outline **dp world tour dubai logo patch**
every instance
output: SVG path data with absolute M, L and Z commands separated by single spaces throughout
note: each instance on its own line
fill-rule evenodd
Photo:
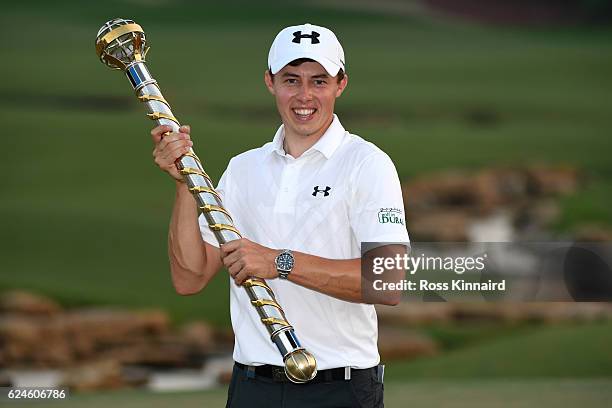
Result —
M 395 224 L 400 224 L 404 225 L 403 211 L 399 209 L 395 208 L 381 208 L 378 214 L 378 219 L 379 223 L 384 224 L 388 223 Z

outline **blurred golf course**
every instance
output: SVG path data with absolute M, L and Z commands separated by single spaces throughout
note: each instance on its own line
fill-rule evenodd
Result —
M 109 1 L 98 3 L 59 0 L 14 2 L 4 6 L 0 19 L 5 39 L 0 46 L 3 61 L 0 90 L 5 152 L 1 165 L 0 289 L 25 288 L 47 294 L 67 306 L 106 305 L 166 309 L 176 323 L 202 318 L 220 327 L 229 326 L 228 279 L 222 272 L 200 295 L 187 297 L 176 296 L 170 281 L 166 249 L 166 234 L 174 191 L 173 182 L 153 165 L 150 132 L 152 126 L 122 73 L 109 70 L 97 60 L 93 44 L 99 26 L 113 17 L 132 18 L 144 28 L 151 48 L 146 61 L 180 122 L 191 125 L 194 147 L 213 180 L 217 180 L 232 156 L 270 141 L 279 123 L 274 102 L 262 83 L 268 50 L 275 34 L 284 26 L 308 22 L 333 28 L 344 46 L 350 82 L 336 109 L 345 128 L 377 144 L 393 158 L 402 180 L 437 170 L 468 169 L 523 163 L 569 164 L 578 167 L 589 181 L 583 191 L 563 199 L 559 233 L 569 232 L 586 222 L 612 227 L 612 142 L 612 29 L 604 27 L 497 27 L 423 15 L 362 11 L 343 1 L 344 8 L 297 2 L 208 3 L 192 1 Z M 493 406 L 503 400 L 509 406 L 602 406 L 612 398 L 612 323 L 554 327 L 523 327 L 501 337 L 494 326 L 482 339 L 432 359 L 388 366 L 387 406 Z M 202 406 L 222 406 L 226 390 L 157 397 L 138 392 L 74 397 L 73 406 L 133 406 Z M 446 336 L 463 336 L 462 328 L 447 328 Z M 475 372 L 487 381 L 473 379 Z

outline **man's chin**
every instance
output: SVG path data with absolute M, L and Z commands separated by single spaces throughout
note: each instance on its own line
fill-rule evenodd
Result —
M 297 135 L 306 137 L 311 135 L 317 132 L 318 127 L 313 124 L 297 123 L 294 121 L 292 121 L 291 126 L 293 133 L 297 134 Z
M 292 120 L 290 123 L 294 133 L 295 133 L 303 137 L 309 137 L 315 135 L 324 134 L 326 127 L 324 122 L 323 124 L 320 120 L 314 121 L 314 120 L 308 123 L 298 122 Z
M 308 128 L 302 129 L 297 133 L 301 136 L 306 138 L 309 137 L 314 137 L 312 136 L 323 134 L 320 130 L 320 128 L 310 127 Z

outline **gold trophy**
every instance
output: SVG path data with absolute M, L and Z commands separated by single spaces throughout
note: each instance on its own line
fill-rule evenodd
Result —
M 101 61 L 111 68 L 124 71 L 132 86 L 139 100 L 143 102 L 148 112 L 147 116 L 159 125 L 170 125 L 174 131 L 178 131 L 180 125 L 163 96 L 156 81 L 151 75 L 145 63 L 145 57 L 149 48 L 146 44 L 145 34 L 140 26 L 131 20 L 118 18 L 109 21 L 100 28 L 95 41 L 96 52 Z M 263 279 L 251 278 L 242 283 L 254 307 L 255 307 L 273 342 L 283 357 L 285 373 L 290 380 L 296 383 L 304 383 L 314 378 L 317 372 L 316 361 L 313 355 L 301 346 L 292 326 L 288 322 L 281 306 L 277 303 L 273 292 Z M 191 150 L 176 161 L 176 165 L 193 195 L 198 207 L 220 244 L 241 238 L 241 234 L 234 225 L 231 216 L 223 206 L 220 197 L 214 188 L 211 180 L 204 170 L 198 156 Z

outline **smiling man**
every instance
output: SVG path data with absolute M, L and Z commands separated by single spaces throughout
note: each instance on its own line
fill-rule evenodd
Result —
M 390 158 L 373 144 L 345 130 L 334 112 L 335 100 L 342 95 L 348 84 L 343 49 L 333 32 L 323 27 L 305 24 L 282 29 L 272 44 L 264 77 L 266 87 L 274 97 L 282 123 L 271 142 L 232 158 L 216 189 L 244 238 L 219 246 L 203 217 L 197 222 L 196 205 L 173 162 L 191 147 L 188 126 L 162 137 L 170 128 L 162 126 L 153 129 L 155 163 L 176 180 L 176 195 L 169 235 L 169 250 L 172 278 L 177 292 L 184 295 L 198 293 L 224 265 L 230 273 L 230 309 L 235 338 L 233 358 L 236 362 L 228 394 L 227 407 L 383 407 L 383 372 L 377 348 L 377 320 L 373 305 L 365 303 L 361 288 L 360 242 L 409 242 L 403 216 L 403 201 L 397 172 Z M 292 384 L 283 374 L 283 361 L 241 285 L 250 276 L 266 279 L 303 344 L 317 359 L 318 375 L 307 384 Z M 392 209 L 398 222 L 381 222 L 380 212 Z M 378 303 L 393 305 L 400 301 L 397 296 L 382 297 Z

